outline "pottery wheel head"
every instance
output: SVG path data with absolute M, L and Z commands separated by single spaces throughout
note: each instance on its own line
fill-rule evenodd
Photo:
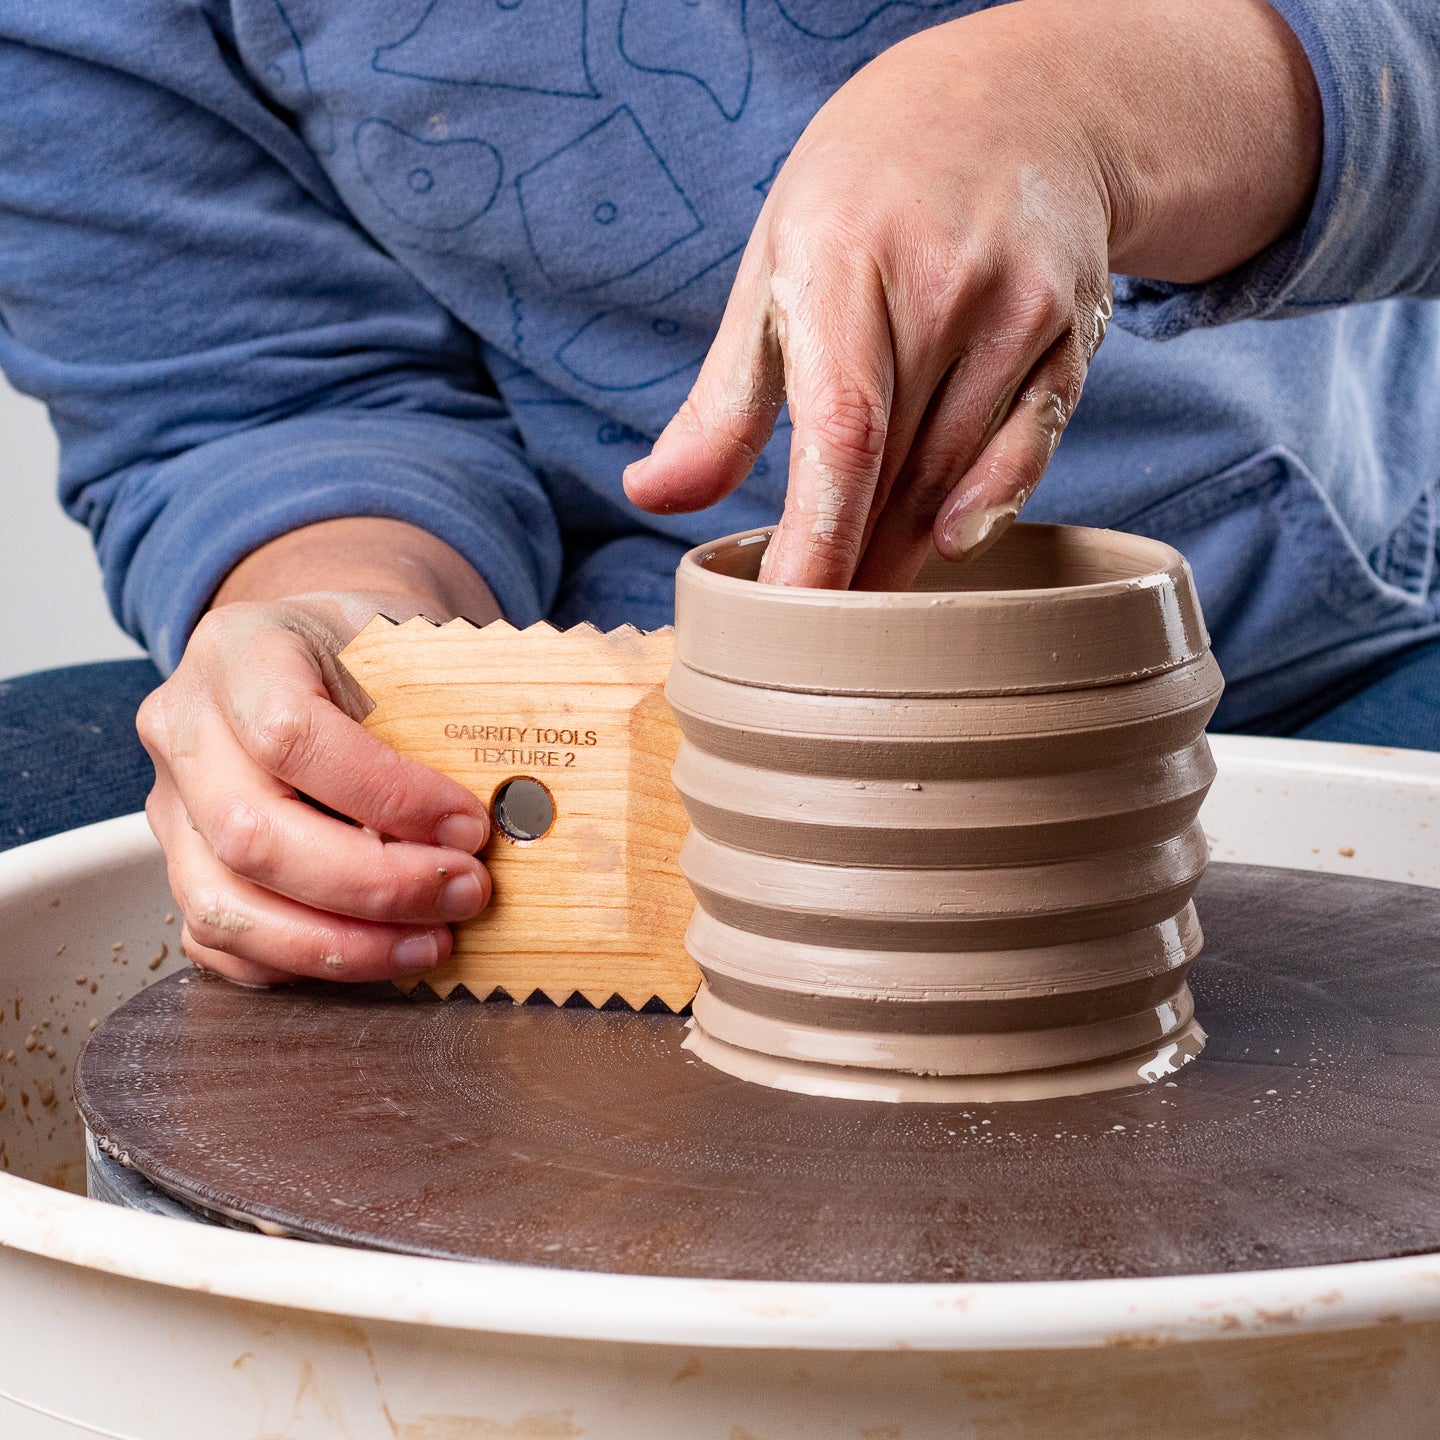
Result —
M 680 1016 L 403 997 L 384 987 L 309 986 L 255 993 L 193 971 L 154 985 L 110 1016 L 80 1058 L 76 1095 L 96 1140 L 194 1210 L 318 1239 L 411 1253 L 641 1274 L 810 1281 L 1048 1280 L 1246 1270 L 1378 1258 L 1440 1249 L 1440 969 L 1434 962 L 1440 892 L 1367 880 L 1220 864 L 1208 871 L 1197 896 L 1210 928 L 1205 962 L 1193 976 L 1198 1016 L 1212 1037 L 1202 1057 L 1165 1082 L 1087 1095 L 1012 1103 L 878 1104 L 789 1093 L 733 1079 L 685 1052 Z

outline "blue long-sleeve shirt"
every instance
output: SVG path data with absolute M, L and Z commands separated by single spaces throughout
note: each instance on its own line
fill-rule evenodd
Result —
M 742 248 L 778 166 L 816 109 L 858 66 L 909 32 L 979 7 L 928 0 L 178 0 L 0 0 L 0 363 L 17 386 L 47 401 L 62 441 L 62 501 L 93 532 L 116 616 L 171 667 L 214 588 L 235 563 L 265 541 L 309 522 L 353 514 L 397 517 L 441 536 L 476 565 L 513 621 L 666 622 L 674 562 L 685 545 L 775 519 L 783 501 L 789 433 L 783 424 L 742 490 L 702 515 L 653 518 L 628 505 L 619 481 L 680 403 L 714 332 Z M 1289 703 L 1379 656 L 1440 633 L 1436 555 L 1440 492 L 1440 169 L 1440 8 L 1431 0 L 1276 0 L 1311 59 L 1324 103 L 1324 154 L 1318 193 L 1305 227 L 1235 273 L 1200 287 L 1117 280 L 1117 325 L 1096 358 L 1085 396 L 1028 516 L 1141 530 L 1177 543 L 1191 558 L 1229 687 L 1220 722 L 1237 724 Z

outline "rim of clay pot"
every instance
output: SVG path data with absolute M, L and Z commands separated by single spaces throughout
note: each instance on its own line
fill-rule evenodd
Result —
M 911 591 L 841 591 L 760 584 L 756 577 L 772 529 L 752 530 L 697 547 L 681 558 L 676 585 L 676 658 L 682 665 L 721 679 L 779 690 L 854 695 L 995 695 L 1043 692 L 1127 683 L 1174 669 L 1203 657 L 1210 644 L 1188 564 L 1175 548 L 1145 537 L 1084 527 L 1019 524 L 980 557 L 957 565 L 932 553 Z

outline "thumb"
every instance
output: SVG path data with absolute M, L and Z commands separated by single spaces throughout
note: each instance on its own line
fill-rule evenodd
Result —
M 784 368 L 769 302 L 768 282 L 752 281 L 743 262 L 720 326 L 689 396 L 659 436 L 649 456 L 628 467 L 623 478 L 626 494 L 639 508 L 656 513 L 680 513 L 706 508 L 733 492 L 749 474 L 771 434 L 785 398 Z

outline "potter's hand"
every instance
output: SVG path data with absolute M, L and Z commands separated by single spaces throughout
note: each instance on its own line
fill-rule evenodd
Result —
M 238 566 L 195 632 L 175 674 L 143 704 L 137 724 L 158 776 L 146 807 L 151 826 L 165 851 L 172 891 L 184 913 L 184 951 L 198 964 L 245 984 L 269 984 L 304 976 L 356 981 L 415 975 L 447 958 L 452 941 L 447 923 L 477 914 L 489 898 L 489 878 L 474 855 L 488 836 L 483 804 L 460 784 L 398 754 L 356 723 L 365 698 L 335 663 L 336 652 L 378 611 L 400 621 L 422 612 L 441 620 L 461 612 L 482 623 L 499 613 L 487 589 L 466 563 L 440 541 L 395 521 L 345 520 L 310 527 L 269 545 Z M 332 593 L 286 594 L 334 581 L 341 574 L 351 582 Z M 349 820 L 324 813 L 301 797 L 308 797 Z
M 776 179 L 747 246 L 718 335 L 687 401 L 625 483 L 632 500 L 651 511 L 698 510 L 732 492 L 748 474 L 787 397 L 793 423 L 788 496 L 760 578 L 793 585 L 906 588 L 931 544 L 958 560 L 997 536 L 1036 486 L 1073 410 L 1110 314 L 1110 270 L 1185 282 L 1216 276 L 1246 260 L 1300 221 L 1313 188 L 1321 149 L 1318 90 L 1300 45 L 1265 0 L 1021 0 L 924 31 L 887 51 L 842 87 L 812 120 Z

